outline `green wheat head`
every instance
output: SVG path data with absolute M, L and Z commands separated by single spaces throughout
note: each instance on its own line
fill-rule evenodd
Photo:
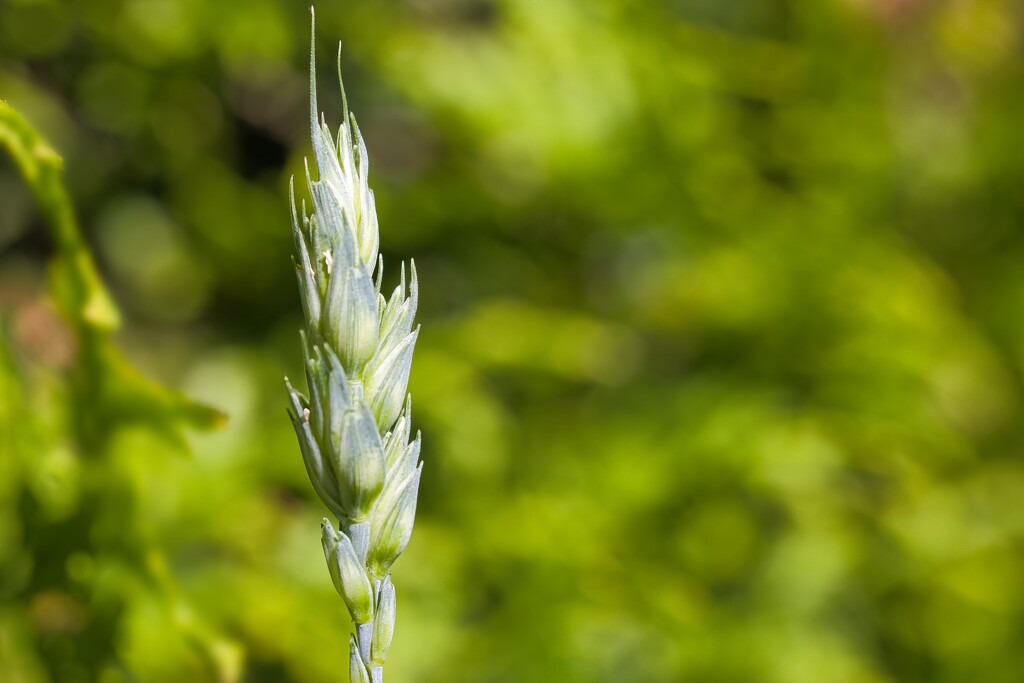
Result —
M 296 252 L 294 260 L 306 325 L 301 335 L 308 396 L 299 392 L 285 379 L 291 405 L 289 411 L 312 487 L 338 521 L 337 527 L 325 518 L 322 524 L 322 542 L 330 574 L 356 625 L 356 635 L 350 639 L 350 676 L 352 683 L 379 682 L 395 624 L 395 591 L 390 579 L 390 567 L 407 546 L 413 527 L 421 468 L 419 434 L 411 441 L 411 402 L 406 391 L 418 329 L 411 328 L 417 305 L 418 286 L 415 266 L 411 263 L 408 287 L 403 263 L 400 283 L 388 300 L 380 292 L 384 258 L 378 254 L 379 236 L 373 193 L 367 184 L 368 162 L 364 142 L 345 100 L 344 119 L 335 139 L 317 107 L 314 48 L 310 60 L 312 142 L 318 180 L 313 180 L 307 158 L 306 179 L 312 202 L 311 214 L 303 201 L 300 215 L 296 208 L 293 178 L 291 189 L 292 226 Z

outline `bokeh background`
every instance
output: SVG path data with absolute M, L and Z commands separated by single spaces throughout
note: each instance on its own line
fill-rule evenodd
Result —
M 324 0 L 317 4 L 321 104 L 336 126 L 342 105 L 333 77 L 336 40 L 343 40 L 347 96 L 367 138 L 389 281 L 397 280 L 397 260 L 415 257 L 421 279 L 421 333 L 410 384 L 426 462 L 414 541 L 395 568 L 399 627 L 387 669 L 392 682 L 1018 683 L 1024 679 L 1024 429 L 1024 6 L 1009 0 Z M 116 365 L 92 362 L 78 330 L 59 315 L 48 267 L 56 248 L 30 191 L 5 154 L 0 166 L 0 680 L 12 683 L 321 682 L 345 680 L 347 615 L 325 572 L 317 528 L 323 512 L 306 478 L 286 413 L 282 374 L 299 375 L 301 310 L 291 270 L 287 183 L 308 152 L 309 5 L 293 0 L 0 0 L 0 95 L 30 118 L 66 159 L 66 181 L 100 273 L 120 306 L 122 324 L 113 339 L 125 366 L 227 414 L 223 428 L 201 431 L 173 399 L 140 410 Z

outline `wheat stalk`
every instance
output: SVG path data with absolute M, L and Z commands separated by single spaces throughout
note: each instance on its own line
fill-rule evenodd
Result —
M 315 47 L 311 46 L 310 62 L 312 143 L 319 180 L 313 180 L 306 161 L 306 179 L 312 201 L 312 213 L 296 209 L 293 177 L 290 194 L 296 270 L 306 325 L 301 335 L 308 395 L 302 395 L 284 378 L 291 403 L 289 412 L 313 488 L 338 521 L 337 529 L 326 517 L 322 524 L 322 543 L 330 574 L 357 628 L 350 640 L 350 678 L 353 683 L 380 683 L 395 624 L 395 592 L 389 569 L 407 545 L 413 527 L 421 469 L 419 432 L 411 442 L 411 402 L 406 390 L 418 329 L 412 330 L 418 295 L 417 271 L 411 261 L 408 287 L 403 263 L 400 283 L 388 300 L 380 292 L 384 257 L 378 255 L 379 236 L 373 194 L 367 183 L 368 160 L 364 142 L 342 91 L 345 119 L 334 139 L 316 104 Z

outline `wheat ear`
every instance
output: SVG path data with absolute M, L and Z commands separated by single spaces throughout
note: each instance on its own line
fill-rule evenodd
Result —
M 316 104 L 315 47 L 311 46 L 310 67 L 312 144 L 318 179 L 313 180 L 306 160 L 306 178 L 313 209 L 308 215 L 305 200 L 297 212 L 293 177 L 290 194 L 295 253 L 294 262 L 306 324 L 301 336 L 308 396 L 298 392 L 285 377 L 291 405 L 289 411 L 309 478 L 318 496 L 338 520 L 337 528 L 327 517 L 322 522 L 322 543 L 330 574 L 357 628 L 350 640 L 350 676 L 352 683 L 380 683 L 395 624 L 395 591 L 390 576 L 391 566 L 407 545 L 413 528 L 421 469 L 419 432 L 411 442 L 411 401 L 406 391 L 418 329 L 411 328 L 417 305 L 418 284 L 415 266 L 411 262 L 408 287 L 403 263 L 400 283 L 388 300 L 380 293 L 383 257 L 378 255 L 379 236 L 373 194 L 367 183 L 368 162 L 365 144 L 343 94 L 345 119 L 334 139 Z

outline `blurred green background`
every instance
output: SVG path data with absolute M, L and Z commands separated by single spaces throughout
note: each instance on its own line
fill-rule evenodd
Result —
M 1024 135 L 1024 6 L 1009 0 L 325 0 L 317 4 L 321 105 L 337 126 L 342 104 L 333 80 L 336 40 L 343 40 L 346 87 L 368 143 L 389 281 L 396 281 L 398 259 L 416 258 L 421 280 L 421 334 L 410 384 L 426 462 L 414 541 L 395 569 L 399 620 L 387 676 L 398 682 L 1018 683 L 1024 679 Z M 291 268 L 287 184 L 308 152 L 308 4 L 282 0 L 0 0 L 0 95 L 27 116 L 66 159 L 66 180 L 99 271 L 122 309 L 115 340 L 92 343 L 56 312 L 52 238 L 29 189 L 6 154 L 0 162 L 0 674 L 2 682 L 321 682 L 345 680 L 347 615 L 326 574 L 318 536 L 321 516 L 286 416 L 282 374 L 299 375 L 301 310 Z M 142 383 L 127 367 L 228 414 L 221 430 L 194 430 L 179 398 Z

